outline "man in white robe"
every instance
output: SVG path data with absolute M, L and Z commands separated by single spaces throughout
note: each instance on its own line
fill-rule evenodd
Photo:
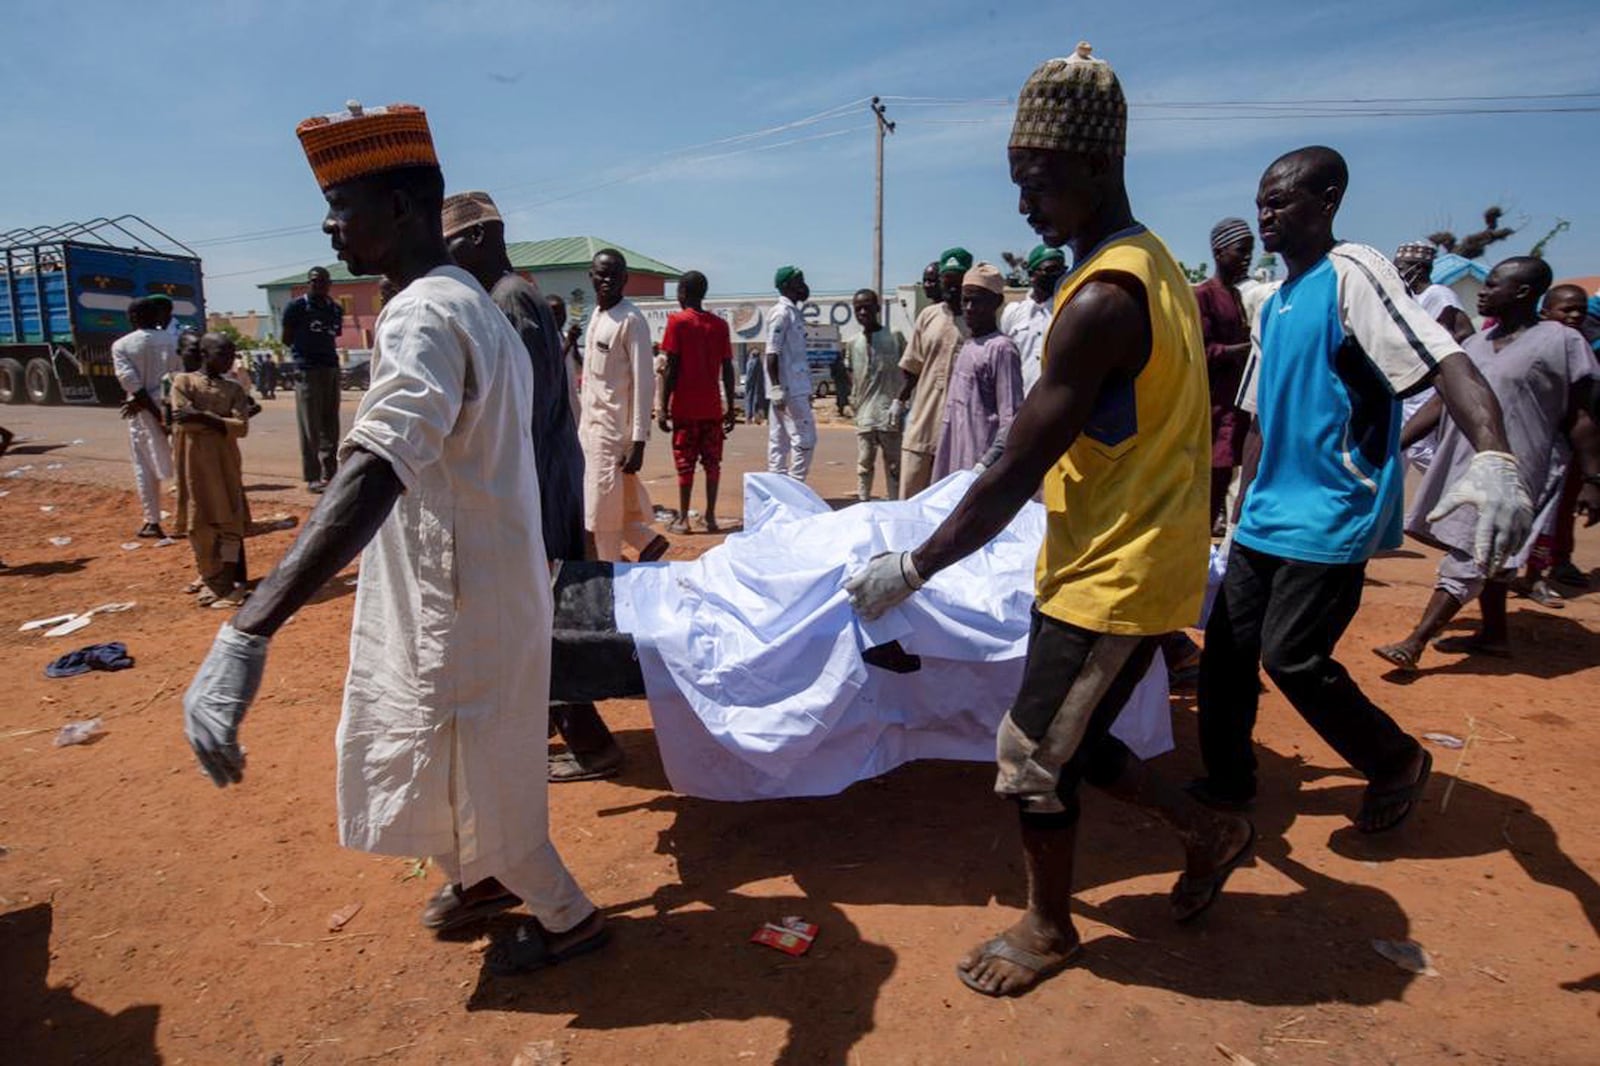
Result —
M 140 498 L 144 521 L 136 536 L 142 538 L 165 538 L 161 525 L 161 481 L 173 478 L 173 459 L 159 404 L 163 376 L 177 370 L 176 346 L 171 334 L 158 326 L 160 311 L 158 302 L 148 297 L 134 300 L 127 309 L 133 330 L 115 341 L 111 349 L 114 372 L 126 394 L 121 415 L 128 422 L 130 449 L 136 489 Z
M 337 473 L 289 554 L 220 634 L 184 699 L 186 733 L 203 769 L 219 787 L 242 780 L 244 761 L 237 728 L 260 683 L 271 635 L 365 547 L 352 624 L 351 662 L 337 737 L 339 825 L 343 845 L 383 854 L 432 856 L 450 882 L 425 911 L 424 924 L 440 930 L 522 902 L 535 918 L 492 946 L 485 964 L 499 973 L 539 968 L 597 948 L 607 939 L 604 920 L 569 874 L 548 837 L 546 776 L 526 770 L 544 763 L 546 703 L 527 696 L 549 691 L 551 598 L 531 437 L 532 379 L 530 364 L 514 329 L 473 277 L 451 263 L 440 224 L 443 184 L 422 110 L 406 105 L 367 110 L 352 104 L 349 113 L 308 120 L 297 130 L 330 207 L 324 225 L 335 250 L 356 274 L 388 276 L 400 290 L 376 322 L 371 383 L 343 445 Z
M 640 562 L 658 560 L 669 546 L 665 538 L 652 532 L 653 507 L 647 491 L 638 476 L 650 430 L 655 386 L 649 325 L 635 305 L 623 297 L 628 275 L 625 257 L 615 249 L 604 249 L 594 255 L 589 274 L 598 304 L 586 327 L 579 415 L 579 436 L 585 463 L 584 486 L 585 527 L 593 536 L 598 559 L 620 562 L 624 543 L 636 550 Z

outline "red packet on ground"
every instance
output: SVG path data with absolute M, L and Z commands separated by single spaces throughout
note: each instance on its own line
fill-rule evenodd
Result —
M 793 956 L 801 956 L 808 952 L 818 931 L 818 926 L 793 916 L 783 918 L 779 923 L 766 923 L 752 934 L 750 942 L 771 947 Z

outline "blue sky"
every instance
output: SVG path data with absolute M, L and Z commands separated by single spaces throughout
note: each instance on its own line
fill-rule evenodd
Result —
M 1399 107 L 1600 107 L 1600 35 L 1591 0 L 1519 5 L 1478 3 L 1126 4 L 639 3 L 461 0 L 451 3 L 245 1 L 12 5 L 0 61 L 7 163 L 0 171 L 0 230 L 133 211 L 202 251 L 212 310 L 265 307 L 256 283 L 328 258 L 319 195 L 292 134 L 297 120 L 355 98 L 371 104 L 403 100 L 427 107 L 450 188 L 487 188 L 505 207 L 512 240 L 593 233 L 709 276 L 713 293 L 766 291 L 775 265 L 799 263 L 819 292 L 871 284 L 872 135 L 864 97 L 884 95 L 899 126 L 887 149 L 885 282 L 910 282 L 941 248 L 962 243 L 983 259 L 1032 246 L 1004 166 L 1011 98 L 1035 64 L 1086 39 L 1116 67 L 1132 104 L 1128 173 L 1135 212 L 1185 260 L 1205 259 L 1208 228 L 1228 213 L 1249 217 L 1260 170 L 1284 149 L 1325 142 L 1345 152 L 1354 176 L 1338 232 L 1384 249 L 1438 228 L 1473 231 L 1486 204 L 1499 202 L 1522 231 L 1489 255 L 1521 254 L 1560 216 L 1572 224 L 1548 249 L 1557 276 L 1600 273 L 1600 113 L 1239 119 L 1222 106 L 1171 109 L 1171 103 L 1598 94 Z M 268 239 L 218 240 L 286 229 Z

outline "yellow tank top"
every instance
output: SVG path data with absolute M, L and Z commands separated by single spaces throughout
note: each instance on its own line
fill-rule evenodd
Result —
M 1156 635 L 1198 624 L 1208 571 L 1210 429 L 1208 380 L 1197 304 L 1190 284 L 1161 240 L 1141 227 L 1101 246 L 1067 275 L 1057 293 L 1051 330 L 1078 289 L 1098 275 L 1112 270 L 1141 280 L 1147 296 L 1152 340 L 1149 361 L 1133 379 L 1107 382 L 1083 431 L 1042 481 L 1047 530 L 1035 571 L 1040 612 L 1095 632 L 1124 635 Z M 1048 331 L 1042 353 L 1048 366 Z

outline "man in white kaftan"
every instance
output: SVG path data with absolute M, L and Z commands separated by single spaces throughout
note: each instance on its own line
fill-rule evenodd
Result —
M 623 543 L 633 547 L 643 561 L 658 557 L 667 543 L 650 530 L 654 507 L 637 473 L 650 432 L 654 387 L 651 338 L 647 321 L 635 305 L 621 296 L 626 280 L 626 264 L 620 254 L 607 250 L 595 255 L 591 273 L 598 304 L 586 327 L 578 431 L 585 462 L 584 485 L 585 526 L 594 537 L 597 555 L 601 561 L 620 561 Z
M 370 384 L 340 450 L 341 462 L 357 448 L 387 459 L 404 486 L 404 494 L 365 551 L 356 596 L 343 713 L 337 736 L 340 838 L 346 846 L 385 854 L 433 856 L 451 882 L 468 886 L 495 877 L 550 929 L 568 929 L 593 911 L 548 838 L 546 781 L 526 769 L 545 760 L 547 704 L 527 695 L 549 691 L 548 638 L 552 609 L 529 424 L 533 405 L 531 368 L 518 336 L 473 278 L 457 267 L 445 265 L 416 280 L 385 306 L 377 323 Z
M 138 537 L 162 537 L 160 483 L 173 477 L 172 451 L 159 416 L 162 376 L 179 369 L 175 343 L 170 333 L 156 327 L 157 309 L 151 301 L 140 299 L 129 305 L 129 317 L 134 330 L 114 341 L 111 350 L 114 372 L 127 397 L 122 408 L 128 427 L 135 486 L 140 499 L 144 522 Z

